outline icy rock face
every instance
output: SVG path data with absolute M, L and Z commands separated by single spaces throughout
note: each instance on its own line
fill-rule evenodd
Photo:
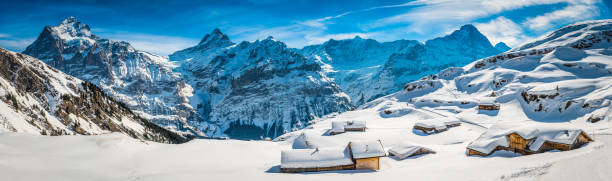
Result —
M 35 42 L 26 48 L 23 53 L 35 57 L 56 68 L 70 75 L 95 84 L 103 89 L 105 93 L 124 103 L 145 119 L 150 120 L 159 125 L 179 131 L 184 131 L 199 134 L 189 125 L 199 125 L 203 119 L 198 115 L 190 105 L 188 101 L 192 91 L 190 86 L 186 84 L 179 74 L 173 72 L 166 58 L 134 49 L 128 42 L 119 42 L 106 39 L 102 39 L 91 33 L 89 26 L 80 22 L 75 17 L 70 17 L 57 26 L 46 26 Z
M 487 38 L 483 35 L 472 25 L 464 25 L 459 29 L 444 37 L 434 39 L 426 41 L 424 45 L 415 46 L 410 52 L 393 54 L 385 64 L 382 71 L 378 76 L 378 81 L 383 82 L 394 83 L 391 90 L 394 92 L 401 89 L 405 83 L 419 78 L 425 75 L 434 74 L 448 67 L 455 67 L 464 65 L 478 59 L 499 53 L 497 49 L 491 45 Z
M 327 76 L 332 77 L 351 98 L 352 104 L 357 106 L 382 96 L 401 90 L 406 82 L 412 81 L 429 74 L 433 74 L 448 67 L 461 66 L 475 60 L 502 52 L 491 45 L 488 39 L 483 35 L 472 25 L 466 25 L 447 36 L 430 40 L 423 44 L 412 40 L 401 40 L 390 42 L 380 43 L 374 40 L 357 38 L 349 40 L 331 40 L 321 45 L 307 46 L 300 51 L 305 55 L 318 61 L 326 71 Z
M 374 98 L 380 97 L 387 92 L 371 88 L 372 86 L 379 88 L 384 83 L 370 84 L 375 75 L 382 69 L 384 62 L 388 60 L 390 56 L 396 53 L 411 51 L 414 46 L 419 44 L 419 41 L 409 40 L 401 40 L 381 43 L 375 40 L 369 39 L 363 39 L 357 36 L 353 39 L 341 40 L 330 40 L 320 45 L 313 45 L 305 47 L 299 51 L 306 56 L 318 62 L 322 67 L 327 76 L 331 77 L 351 99 L 353 105 L 358 106 Z
M 92 135 L 113 132 L 120 132 L 137 139 L 168 143 L 181 143 L 188 140 L 184 137 L 176 134 L 139 117 L 123 104 L 106 95 L 101 89 L 94 85 L 65 74 L 30 56 L 8 51 L 0 48 L 0 132 L 21 132 L 48 135 L 73 135 L 77 134 Z
M 195 95 L 191 103 L 206 119 L 210 124 L 199 128 L 208 134 L 216 136 L 226 136 L 239 139 L 259 139 L 263 137 L 275 137 L 295 128 L 299 129 L 307 126 L 309 121 L 330 113 L 347 111 L 352 108 L 349 99 L 332 80 L 325 76 L 319 64 L 286 47 L 284 43 L 275 40 L 271 37 L 253 42 L 242 42 L 238 44 L 233 44 L 222 34 L 217 29 L 206 36 L 199 45 L 178 52 L 170 56 L 172 61 L 181 64 L 176 70 L 190 76 L 187 80 L 194 87 Z

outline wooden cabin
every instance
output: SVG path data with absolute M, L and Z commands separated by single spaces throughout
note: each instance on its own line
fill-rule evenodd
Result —
M 332 127 L 329 132 L 329 135 L 332 135 L 341 134 L 345 132 L 345 126 L 346 122 L 342 121 L 335 121 L 333 122 L 332 123 Z
M 566 151 L 578 148 L 587 143 L 593 141 L 583 130 L 555 130 L 549 131 L 537 132 L 525 138 L 516 132 L 511 132 L 505 136 L 507 146 L 503 145 L 497 145 L 492 149 L 488 151 L 482 151 L 488 149 L 477 149 L 470 144 L 467 149 L 466 152 L 468 156 L 476 155 L 483 156 L 488 156 L 497 151 L 502 150 L 509 151 L 525 155 L 547 152 L 548 151 L 555 150 Z
M 348 121 L 344 127 L 345 131 L 358 131 L 365 132 L 366 128 L 366 126 L 365 121 Z
M 365 132 L 366 128 L 366 126 L 365 121 L 335 121 L 333 122 L 332 123 L 332 127 L 329 131 L 329 135 L 335 135 L 344 133 L 347 131 L 356 131 Z
M 281 151 L 281 172 L 288 173 L 311 172 L 323 171 L 338 170 L 350 170 L 355 169 L 355 165 L 348 147 L 342 149 L 334 148 L 299 149 Z
M 350 150 L 352 157 L 355 163 L 355 169 L 363 169 L 376 170 L 380 169 L 380 157 L 386 156 L 386 153 L 382 144 L 379 139 L 375 141 L 351 141 L 348 146 Z
M 456 118 L 452 117 L 446 117 L 442 118 L 439 118 L 421 121 L 416 123 L 413 127 L 413 129 L 420 130 L 425 133 L 428 134 L 438 133 L 446 131 L 450 128 L 460 126 L 461 122 Z
M 585 132 L 581 131 L 578 132 L 580 133 L 574 133 L 578 135 L 577 136 L 569 141 L 569 142 L 565 141 L 549 140 L 544 141 L 541 146 L 537 149 L 537 152 L 544 152 L 552 150 L 555 150 L 566 151 L 578 148 L 589 142 L 593 141 L 593 139 L 588 136 Z M 568 135 L 573 134 L 569 131 L 565 132 L 567 133 L 562 133 Z
M 498 104 L 479 104 L 478 107 L 478 109 L 483 110 L 498 110 L 500 109 L 500 105 Z
M 499 110 L 500 108 L 500 107 L 499 103 L 497 103 L 494 97 L 484 97 L 486 98 L 481 98 L 479 103 L 478 105 L 478 109 L 481 110 Z
M 415 145 L 408 143 L 401 143 L 403 144 L 396 145 L 390 149 L 389 150 L 389 156 L 393 156 L 401 160 L 410 157 L 425 154 L 435 154 L 436 152 L 428 148 L 423 147 Z

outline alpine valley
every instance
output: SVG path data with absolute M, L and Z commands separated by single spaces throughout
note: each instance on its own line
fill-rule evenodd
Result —
M 38 37 L 23 53 L 34 57 L 67 74 L 99 86 L 105 93 L 123 103 L 141 117 L 161 126 L 182 134 L 200 137 L 226 137 L 238 139 L 262 139 L 266 137 L 274 138 L 284 133 L 307 127 L 311 121 L 329 114 L 348 111 L 375 99 L 402 89 L 405 83 L 450 67 L 463 66 L 475 60 L 500 53 L 510 49 L 502 42 L 495 46 L 472 25 L 465 25 L 446 36 L 422 42 L 411 40 L 400 40 L 382 43 L 372 39 L 355 38 L 343 40 L 330 40 L 322 44 L 307 46 L 301 49 L 289 48 L 283 43 L 270 37 L 252 42 L 234 43 L 218 29 L 206 34 L 199 44 L 164 57 L 134 49 L 129 43 L 101 38 L 93 34 L 88 26 L 71 16 L 55 26 L 46 26 Z

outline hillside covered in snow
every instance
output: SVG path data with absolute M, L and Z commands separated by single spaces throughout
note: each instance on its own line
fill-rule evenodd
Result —
M 106 95 L 101 89 L 94 85 L 65 74 L 34 58 L 29 56 L 13 52 L 0 48 L 0 132 L 10 132 L 29 133 L 54 136 L 65 135 L 95 135 L 113 132 L 120 132 L 133 138 L 166 143 L 178 143 L 187 142 L 186 138 L 156 125 L 136 115 L 124 104 Z

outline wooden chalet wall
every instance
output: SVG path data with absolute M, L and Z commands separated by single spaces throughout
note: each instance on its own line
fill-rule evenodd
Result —
M 374 157 L 372 158 L 356 159 L 355 162 L 355 169 L 366 169 L 377 170 L 380 168 L 380 164 L 379 157 Z
M 496 105 L 478 105 L 478 109 L 485 110 L 499 110 L 500 108 L 500 106 Z
M 529 154 L 529 151 L 527 147 L 528 140 L 525 139 L 516 133 L 512 133 L 508 135 L 507 138 L 509 142 L 509 147 L 506 149 L 504 150 L 512 151 L 518 153 L 525 154 Z
M 281 168 L 281 171 L 285 173 L 291 173 L 310 172 L 326 171 L 337 170 L 351 170 L 355 169 L 355 165 L 351 164 L 351 165 L 338 166 L 330 167 L 322 167 L 304 168 Z

